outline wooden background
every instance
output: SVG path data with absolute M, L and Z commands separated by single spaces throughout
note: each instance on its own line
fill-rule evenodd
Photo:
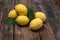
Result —
M 60 0 L 0 0 L 0 40 L 60 40 Z M 45 23 L 44 24 L 43 28 L 40 30 L 36 31 L 32 31 L 28 28 L 30 27 L 20 27 L 16 24 L 14 25 L 10 25 L 10 26 L 5 24 L 4 21 L 6 18 L 7 20 L 7 15 L 10 10 L 14 9 L 14 6 L 17 4 L 20 3 L 24 4 L 29 8 L 31 8 L 35 11 L 42 11 L 46 13 L 47 17 L 47 19 Z

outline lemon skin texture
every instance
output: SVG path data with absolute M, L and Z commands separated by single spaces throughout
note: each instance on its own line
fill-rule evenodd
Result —
M 46 20 L 46 16 L 44 12 L 36 12 L 35 14 L 35 18 L 39 18 L 43 20 L 44 22 Z
M 29 28 L 33 30 L 37 30 L 41 28 L 43 25 L 43 21 L 39 18 L 35 18 L 37 19 L 33 19 L 30 23 Z
M 24 25 L 28 24 L 29 20 L 30 19 L 26 16 L 18 16 L 16 20 L 16 22 L 20 25 Z
M 28 11 L 26 6 L 22 4 L 17 4 L 16 6 L 15 4 L 15 9 L 18 13 L 18 15 L 27 15 L 27 11 Z
M 17 16 L 17 14 L 15 10 L 11 10 L 8 14 L 8 18 L 16 18 Z

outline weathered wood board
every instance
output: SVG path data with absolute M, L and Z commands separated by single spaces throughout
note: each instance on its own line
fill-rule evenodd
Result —
M 60 40 L 60 34 L 59 36 L 60 32 L 60 26 L 59 28 L 60 24 L 60 2 L 57 2 L 60 0 L 0 0 L 0 40 Z M 42 11 L 46 13 L 47 17 L 46 23 L 45 21 L 43 28 L 42 26 L 42 29 L 41 29 L 37 31 L 31 31 L 28 26 L 24 27 L 21 27 L 16 24 L 14 25 L 10 25 L 10 26 L 5 24 L 4 21 L 6 19 L 7 19 L 8 12 L 13 9 L 15 8 L 13 7 L 17 4 L 21 3 L 27 6 L 28 9 L 31 8 L 35 11 Z

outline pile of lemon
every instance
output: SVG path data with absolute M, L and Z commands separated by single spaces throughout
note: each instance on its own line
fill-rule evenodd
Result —
M 33 30 L 37 30 L 41 28 L 43 26 L 43 22 L 46 20 L 46 16 L 44 12 L 38 12 L 40 11 L 36 12 L 35 13 L 35 20 L 34 18 L 31 22 L 30 20 L 27 15 L 28 10 L 26 6 L 22 4 L 17 4 L 16 6 L 15 4 L 15 9 L 11 10 L 8 14 L 8 17 L 11 18 L 16 18 L 16 20 L 17 24 L 22 25 L 27 25 L 29 22 L 30 21 L 29 28 Z

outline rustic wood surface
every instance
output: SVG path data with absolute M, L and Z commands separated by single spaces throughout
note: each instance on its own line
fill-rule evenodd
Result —
M 0 0 L 0 40 L 60 40 L 60 1 L 58 0 Z M 21 27 L 16 24 L 14 25 L 10 25 L 10 26 L 5 24 L 4 21 L 6 18 L 7 20 L 7 15 L 10 10 L 14 9 L 14 7 L 17 3 L 18 4 L 21 3 L 27 6 L 29 10 L 30 7 L 31 8 L 35 11 L 42 11 L 46 13 L 47 17 L 47 18 L 46 22 L 45 22 L 43 27 L 39 30 L 38 31 L 34 31 L 30 30 L 28 26 L 25 27 Z

